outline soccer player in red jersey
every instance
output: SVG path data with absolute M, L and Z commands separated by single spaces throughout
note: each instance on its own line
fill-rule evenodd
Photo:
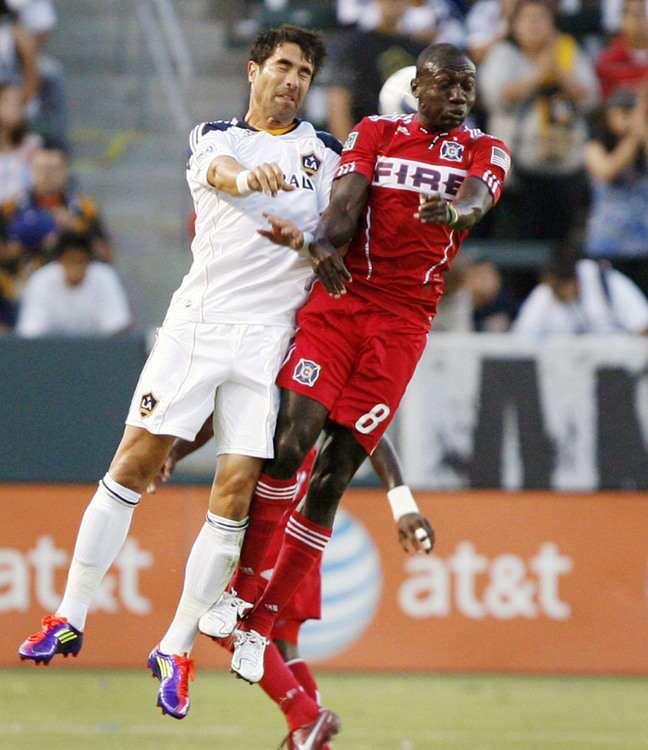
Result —
M 394 416 L 426 343 L 428 329 L 443 291 L 445 273 L 470 230 L 499 199 L 511 159 L 504 142 L 462 124 L 476 100 L 476 68 L 463 51 L 449 44 L 428 46 L 419 57 L 412 90 L 418 101 L 417 114 L 363 118 L 347 138 L 328 207 L 320 219 L 314 238 L 305 237 L 293 223 L 271 216 L 266 236 L 297 248 L 307 244 L 318 278 L 298 316 L 296 338 L 277 380 L 283 391 L 275 439 L 275 458 L 267 463 L 258 483 L 247 536 L 255 539 L 239 563 L 250 582 L 242 584 L 238 595 L 248 603 L 256 601 L 252 581 L 270 535 L 267 509 L 292 478 L 322 430 L 326 433 L 303 508 L 291 515 L 271 581 L 235 636 L 232 670 L 251 683 L 262 679 L 264 650 L 276 621 L 302 580 L 319 561 L 329 539 L 338 502 L 361 462 L 374 450 Z

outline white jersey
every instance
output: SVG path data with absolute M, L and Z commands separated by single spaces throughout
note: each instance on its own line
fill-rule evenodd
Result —
M 311 276 L 311 264 L 291 249 L 279 246 L 259 235 L 256 229 L 269 226 L 262 213 L 269 212 L 291 220 L 302 230 L 314 231 L 320 214 L 328 204 L 332 179 L 339 161 L 341 146 L 333 136 L 315 130 L 310 123 L 302 121 L 289 133 L 277 135 L 255 130 L 244 121 L 232 120 L 200 124 L 192 130 L 190 137 L 187 177 L 196 212 L 196 233 L 192 244 L 193 264 L 172 299 L 167 317 L 201 323 L 262 323 L 266 325 L 293 325 L 295 312 L 305 298 L 307 284 Z M 282 169 L 287 182 L 296 188 L 290 192 L 281 191 L 274 199 L 256 191 L 245 197 L 229 195 L 214 188 L 207 182 L 207 171 L 216 156 L 231 156 L 246 169 L 252 169 L 263 163 L 276 162 Z

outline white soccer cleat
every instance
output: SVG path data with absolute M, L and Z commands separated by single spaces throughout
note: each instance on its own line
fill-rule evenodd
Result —
M 236 630 L 234 634 L 234 650 L 231 663 L 231 671 L 251 684 L 259 682 L 263 678 L 264 672 L 264 657 L 266 648 L 269 643 L 268 639 L 253 630 L 248 631 Z
M 199 630 L 204 634 L 213 638 L 222 639 L 231 635 L 235 630 L 238 620 L 244 616 L 246 612 L 252 608 L 253 604 L 247 602 L 237 596 L 235 591 L 225 591 L 217 602 L 199 619 Z
M 340 718 L 333 712 L 327 709 L 320 709 L 318 718 L 310 724 L 300 727 L 290 732 L 280 747 L 280 750 L 285 747 L 289 750 L 333 750 L 329 740 L 339 733 L 341 726 Z

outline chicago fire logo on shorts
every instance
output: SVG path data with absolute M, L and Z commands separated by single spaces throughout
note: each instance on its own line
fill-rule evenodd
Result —
M 140 416 L 144 418 L 150 416 L 156 407 L 158 403 L 158 401 L 151 392 L 149 392 L 143 395 L 140 403 L 139 410 Z
M 458 162 L 462 161 L 464 152 L 464 146 L 454 141 L 443 141 L 441 145 L 440 158 L 445 160 Z
M 293 375 L 294 380 L 306 386 L 313 387 L 319 377 L 321 368 L 320 365 L 315 362 L 302 358 L 301 358 L 295 368 Z
M 321 166 L 321 161 L 315 154 L 311 153 L 311 154 L 302 155 L 302 167 L 304 172 L 311 176 L 315 175 L 319 170 Z

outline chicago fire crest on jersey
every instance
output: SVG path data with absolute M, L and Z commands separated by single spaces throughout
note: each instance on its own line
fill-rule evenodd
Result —
M 448 140 L 442 142 L 439 155 L 439 159 L 450 161 L 461 162 L 464 154 L 464 146 L 454 141 L 446 141 Z
M 293 375 L 293 379 L 303 385 L 311 387 L 313 386 L 319 377 L 321 368 L 320 365 L 313 361 L 301 358 L 295 368 Z

